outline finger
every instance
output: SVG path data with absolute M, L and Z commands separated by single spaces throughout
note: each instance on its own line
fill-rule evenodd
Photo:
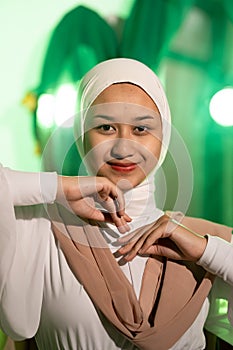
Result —
M 117 228 L 119 232 L 123 234 L 124 233 L 128 232 L 130 229 L 129 225 L 126 223 L 131 221 L 131 219 L 127 216 L 129 215 L 124 214 L 124 216 L 119 217 L 115 211 L 114 212 L 115 206 L 112 199 L 109 197 L 108 196 L 107 200 L 103 201 L 101 204 L 104 209 L 108 212 L 104 213 L 99 210 L 99 211 L 101 214 L 101 220 L 98 221 L 105 221 L 110 222 L 114 224 Z
M 108 200 L 109 196 L 113 201 L 114 207 L 111 208 L 112 213 L 113 212 L 116 212 L 119 217 L 124 216 L 125 214 L 125 204 L 124 197 L 122 193 L 119 189 L 115 188 L 116 189 L 111 188 L 108 192 L 103 190 L 102 193 L 102 197 L 105 201 Z M 110 212 L 110 208 L 108 209 Z
M 153 229 L 150 234 L 150 235 L 147 236 L 142 245 L 140 252 L 140 254 L 146 254 L 144 253 L 149 250 L 147 249 L 152 246 L 161 238 L 166 238 L 170 235 L 167 230 L 167 225 L 168 221 L 167 220 L 163 220 L 161 224 Z
M 124 254 L 124 258 L 126 261 L 130 261 L 134 259 L 141 249 L 141 248 L 143 245 L 145 239 L 150 235 L 150 231 L 149 231 L 138 239 L 138 240 L 131 242 L 127 244 L 123 247 L 118 250 L 123 256 Z
M 123 234 L 129 231 L 130 229 L 129 225 L 127 223 L 124 218 L 125 217 L 118 218 L 120 217 L 116 216 L 114 218 L 112 217 L 115 224 L 118 229 L 119 232 Z
M 131 220 L 125 213 L 124 215 L 119 217 L 116 212 L 113 211 L 112 208 L 114 205 L 113 200 L 110 198 L 109 197 L 107 201 L 105 201 L 104 205 L 103 205 L 108 212 L 108 213 L 111 218 L 112 223 L 114 223 L 116 227 L 117 227 L 119 232 L 123 234 L 124 233 L 128 232 L 130 229 L 129 225 L 128 224 Z
M 120 231 L 122 233 L 129 231 L 129 227 L 126 223 L 131 221 L 131 219 L 127 214 L 123 213 L 123 215 L 119 216 L 116 211 L 116 207 L 113 199 L 109 197 L 102 203 L 102 205 L 109 213 L 112 218 L 113 221 Z M 121 227 L 122 225 L 122 229 Z
M 126 222 L 131 222 L 132 220 L 132 218 L 126 213 L 124 213 L 123 217 Z
M 161 245 L 160 244 L 156 244 L 154 245 L 149 247 L 142 255 L 149 255 L 162 256 L 170 259 L 177 260 L 183 259 L 183 257 L 181 253 L 177 250 L 170 247 Z
M 124 197 L 121 191 L 119 189 L 117 192 L 117 195 L 114 199 L 115 208 L 118 216 L 123 216 L 125 213 L 125 204 Z
M 108 179 L 101 178 L 97 178 L 97 181 L 96 188 L 99 195 L 102 200 L 107 200 L 108 197 L 110 197 L 113 199 L 117 198 L 120 193 L 117 189 L 116 185 L 112 184 Z
M 125 213 L 124 214 L 124 209 L 120 208 L 120 204 L 118 199 L 116 196 L 113 200 L 115 207 L 116 213 L 118 216 L 119 217 L 123 216 Z
M 101 222 L 105 222 L 106 221 L 105 216 L 100 210 L 94 209 L 93 210 L 93 211 L 91 215 L 91 219 L 97 221 Z M 90 219 L 90 215 L 86 215 L 85 217 L 85 213 L 83 217 L 83 218 Z
M 125 260 L 129 261 L 133 259 L 138 253 L 142 254 L 146 254 L 149 248 L 153 246 L 157 242 L 159 238 L 169 236 L 169 233 L 167 231 L 167 225 L 169 222 L 169 218 L 164 214 L 162 217 L 158 219 L 156 223 L 146 232 L 142 228 L 137 232 L 131 233 L 124 237 L 118 239 L 119 243 L 124 243 L 128 240 L 133 240 L 133 242 L 127 243 L 123 247 L 119 249 L 119 253 L 125 256 Z M 153 251 L 153 249 L 150 250 Z
M 114 220 L 121 218 L 121 216 L 117 215 L 116 204 L 115 205 L 115 200 L 111 199 L 113 198 L 107 197 L 108 198 L 101 203 L 101 204 L 103 207 L 104 208 L 108 211 L 113 218 L 113 220 Z
M 100 192 L 98 193 L 101 199 L 100 204 L 107 210 L 111 213 L 116 213 L 119 218 L 122 217 L 128 222 L 132 220 L 125 212 L 125 205 L 124 196 L 121 190 L 111 183 L 109 180 L 105 179 L 105 182 Z M 113 202 L 110 201 L 112 200 Z
M 138 254 L 141 248 L 142 243 L 139 240 L 130 250 L 127 254 L 124 254 L 124 259 L 129 262 L 130 261 L 132 261 Z
M 95 213 L 96 217 L 93 219 L 95 220 L 103 222 L 107 222 L 110 223 L 115 224 L 110 213 L 101 211 L 96 209 L 96 215 Z M 125 218 L 125 223 L 119 222 L 118 220 L 118 226 L 122 226 L 127 224 L 127 220 Z M 129 230 L 129 227 L 128 228 Z
M 87 208 L 90 210 L 84 210 L 81 214 L 79 209 L 79 217 L 85 219 L 90 219 L 101 222 L 109 222 L 115 224 L 118 229 L 120 233 L 125 233 L 129 231 L 130 229 L 128 225 L 124 219 L 119 219 L 115 214 L 115 220 L 113 220 L 113 218 L 111 214 L 106 212 L 105 213 L 95 208 Z
M 129 243 L 124 246 L 123 246 L 117 250 L 117 252 L 119 255 L 123 255 L 123 256 L 128 254 L 132 249 L 135 243 L 133 242 L 134 243 Z
M 105 209 L 111 214 L 116 214 L 117 216 L 117 210 L 118 212 L 119 206 L 118 201 L 116 197 L 114 198 L 113 198 L 108 195 L 110 194 L 105 191 L 101 191 L 100 194 L 99 192 L 97 197 L 96 195 L 96 201 L 98 201 L 102 206 Z M 120 218 L 123 215 L 119 215 Z M 124 213 L 125 212 L 121 213 L 124 214 Z M 99 199 L 98 197 L 99 195 Z
M 119 244 L 124 245 L 131 242 L 135 243 L 139 238 L 146 234 L 151 232 L 153 227 L 150 228 L 146 227 L 140 227 L 140 228 L 133 231 L 128 234 L 118 238 L 118 240 L 117 240 Z
M 77 188 L 79 188 L 81 195 L 82 198 L 84 198 L 88 196 L 93 195 L 102 191 L 104 187 L 103 183 L 99 182 L 98 182 L 96 177 L 86 176 L 81 176 L 77 178 Z
M 102 202 L 102 201 L 106 201 L 110 196 L 112 199 L 116 197 L 114 196 L 110 193 L 110 188 L 107 186 L 103 186 L 103 188 L 99 191 L 97 193 L 99 197 L 99 200 L 98 200 L 98 196 L 97 199 L 98 201 Z

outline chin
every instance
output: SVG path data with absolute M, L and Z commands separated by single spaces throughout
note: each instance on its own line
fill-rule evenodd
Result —
M 141 179 L 137 179 L 128 177 L 127 176 L 123 176 L 111 177 L 111 176 L 107 178 L 119 187 L 119 189 L 120 189 L 124 192 L 128 191 L 134 188 L 142 182 L 146 178 Z
M 122 178 L 120 179 L 116 182 L 115 182 L 118 187 L 124 192 L 128 191 L 135 187 L 136 186 L 138 185 L 136 183 L 132 183 L 132 182 L 125 178 Z
M 145 173 L 141 171 L 137 171 L 136 173 L 132 174 L 117 174 L 110 169 L 108 168 L 103 167 L 98 171 L 97 176 L 105 177 L 107 178 L 113 183 L 119 187 L 123 192 L 128 191 L 140 184 L 142 182 L 143 182 L 146 177 Z

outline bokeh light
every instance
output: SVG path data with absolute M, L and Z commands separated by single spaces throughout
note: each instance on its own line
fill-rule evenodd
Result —
M 48 93 L 40 95 L 40 96 L 38 100 L 38 104 L 37 113 L 38 123 L 42 126 L 47 128 L 51 128 L 53 126 L 54 122 L 54 117 L 55 101 L 55 97 L 51 94 L 46 94 Z
M 72 84 L 64 84 L 59 87 L 57 91 L 54 95 L 46 93 L 41 95 L 38 100 L 38 105 L 37 114 L 38 122 L 41 126 L 46 128 L 50 128 L 54 126 L 62 126 L 60 125 L 69 126 L 65 122 L 74 116 L 76 103 L 77 92 L 75 88 Z
M 65 122 L 69 119 L 74 116 L 75 112 L 76 101 L 77 93 L 73 85 L 71 84 L 64 84 L 59 87 L 59 88 L 55 96 L 55 107 L 54 120 L 56 125 L 58 126 L 65 125 Z
M 218 91 L 219 92 L 215 93 L 211 99 L 209 106 L 209 109 L 211 117 L 213 118 L 215 122 L 225 127 L 233 125 L 233 88 L 229 87 Z

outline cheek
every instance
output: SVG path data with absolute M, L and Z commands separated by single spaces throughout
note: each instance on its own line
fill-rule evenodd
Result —
M 143 155 L 142 155 L 144 159 L 143 167 L 141 169 L 142 174 L 143 172 L 144 177 L 148 175 L 156 166 L 158 162 L 160 155 L 161 148 L 161 144 L 160 140 L 154 138 L 147 142 L 143 144 L 145 145 L 141 145 L 141 152 L 143 152 Z
M 96 134 L 89 132 L 85 134 L 84 141 L 85 158 L 84 161 L 87 167 L 89 172 L 93 175 L 98 175 L 96 174 L 100 171 L 98 170 L 103 166 L 106 153 L 108 151 L 105 142 L 102 142 Z
M 158 140 L 154 143 L 152 151 L 154 155 L 157 159 L 158 160 L 160 156 L 161 148 L 162 144 L 160 140 Z
M 153 161 L 153 163 L 157 162 L 159 158 L 161 150 L 161 141 L 158 139 L 153 137 L 144 144 L 144 148 L 146 153 L 147 153 L 147 162 L 149 162 Z

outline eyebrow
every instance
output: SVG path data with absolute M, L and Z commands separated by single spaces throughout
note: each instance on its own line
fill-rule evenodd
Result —
M 140 116 L 135 118 L 136 121 L 146 120 L 147 119 L 154 120 L 154 117 L 149 115 L 144 115 L 146 116 Z
M 101 119 L 105 119 L 110 121 L 114 121 L 114 117 L 113 117 L 106 115 L 94 115 L 94 118 L 97 119 L 97 118 Z
M 149 120 L 154 120 L 154 117 L 149 115 L 144 115 L 146 116 L 139 116 L 133 119 L 136 121 Z M 115 119 L 115 117 L 113 117 L 106 115 L 95 115 L 94 118 L 97 119 L 95 118 L 104 119 L 110 121 L 114 121 Z

